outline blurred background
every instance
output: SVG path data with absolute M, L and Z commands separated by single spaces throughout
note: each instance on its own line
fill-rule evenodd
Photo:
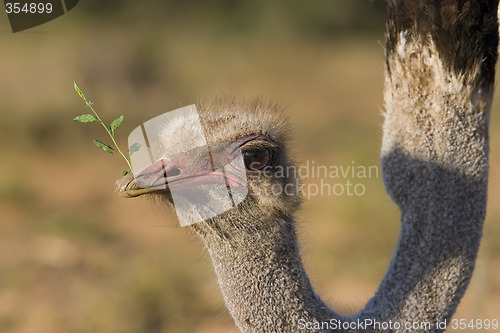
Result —
M 238 332 L 223 303 L 209 258 L 200 240 L 157 205 L 142 199 L 123 199 L 114 194 L 114 182 L 125 168 L 125 162 L 96 148 L 91 139 L 108 140 L 100 125 L 73 123 L 74 116 L 88 112 L 72 87 L 75 79 L 107 124 L 122 114 L 126 119 L 117 132 L 118 143 L 126 147 L 129 132 L 141 123 L 164 112 L 195 102 L 200 95 L 231 89 L 252 95 L 261 95 L 284 106 L 294 119 L 297 159 L 323 165 L 379 165 L 383 101 L 384 35 L 385 5 L 383 1 L 354 0 L 268 1 L 171 1 L 154 2 L 86 0 L 60 18 L 22 33 L 11 33 L 5 11 L 0 11 L 0 332 L 30 333 L 61 332 L 75 333 L 98 332 L 151 333 L 162 332 Z M 307 201 L 298 218 L 304 264 L 317 291 L 335 309 L 343 314 L 358 312 L 375 291 L 388 266 L 399 232 L 399 212 L 384 190 L 381 178 L 361 180 L 366 188 L 365 196 L 316 196 Z M 500 207 L 497 203 L 500 196 L 500 107 L 498 93 L 492 112 L 489 206 L 477 267 L 471 284 L 454 318 L 473 319 L 500 318 Z

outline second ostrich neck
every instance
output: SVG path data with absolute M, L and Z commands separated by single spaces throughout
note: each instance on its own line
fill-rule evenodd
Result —
M 351 322 L 370 320 L 387 323 L 396 322 L 402 325 L 392 330 L 353 328 L 353 332 L 441 332 L 445 329 L 438 323 L 449 322 L 471 279 L 479 245 L 486 208 L 488 171 L 488 129 L 498 43 L 497 1 L 451 1 L 445 6 L 440 2 L 400 0 L 388 2 L 385 96 L 386 107 L 382 151 L 382 170 L 386 189 L 401 211 L 402 226 L 399 240 L 388 270 L 375 295 L 357 315 L 345 319 Z M 246 233 L 233 227 L 232 232 L 209 231 L 202 235 L 210 253 L 228 309 L 242 332 L 343 332 L 329 327 L 301 330 L 299 321 L 317 323 L 343 318 L 327 307 L 315 293 L 301 263 L 293 222 L 284 218 L 258 222 L 250 219 L 246 223 L 234 223 L 236 227 L 247 226 Z M 208 236 L 219 233 L 228 237 Z M 217 228 L 232 227 L 226 223 Z M 424 324 L 416 328 L 408 324 Z M 425 27 L 433 27 L 429 33 Z
M 273 331 L 280 332 L 299 331 L 295 328 L 299 321 L 313 322 L 338 318 L 322 301 L 314 291 L 306 274 L 300 258 L 293 221 L 279 218 L 269 221 L 267 231 L 260 230 L 254 233 L 240 234 L 237 241 L 225 239 L 215 236 L 202 236 L 205 242 L 212 260 L 225 301 L 228 308 L 240 329 L 245 332 L 265 332 Z

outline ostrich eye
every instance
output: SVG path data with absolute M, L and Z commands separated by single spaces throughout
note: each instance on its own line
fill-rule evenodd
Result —
M 266 149 L 264 150 L 257 150 L 247 151 L 243 152 L 245 166 L 247 170 L 254 171 L 258 171 L 263 169 L 267 166 L 270 161 L 270 152 Z

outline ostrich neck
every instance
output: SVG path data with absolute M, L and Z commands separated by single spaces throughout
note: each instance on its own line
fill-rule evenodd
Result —
M 498 44 L 497 0 L 463 1 L 388 0 L 385 99 L 386 107 L 382 153 L 382 165 L 384 181 L 388 193 L 401 210 L 402 222 L 400 238 L 388 270 L 375 295 L 361 312 L 346 321 L 373 320 L 385 324 L 398 322 L 391 329 L 351 326 L 349 332 L 441 332 L 446 328 L 441 325 L 452 317 L 471 279 L 481 237 L 487 197 L 489 120 Z M 277 218 L 257 225 L 254 221 L 247 221 L 252 230 L 225 232 L 232 237 L 236 233 L 237 238 L 220 237 L 210 228 L 201 233 L 212 259 L 227 306 L 236 323 L 243 332 L 300 332 L 299 322 L 320 322 L 342 318 L 329 309 L 315 293 L 301 263 L 293 221 Z M 310 332 L 341 331 L 324 329 L 302 330 Z
M 299 332 L 298 326 L 299 322 L 311 322 L 339 318 L 322 301 L 314 291 L 304 270 L 299 253 L 293 221 L 288 221 L 281 219 L 277 219 L 265 224 L 271 227 L 266 230 L 265 234 L 261 231 L 251 234 L 239 235 L 237 242 L 212 236 L 203 237 L 214 266 L 226 305 L 238 326 L 242 332 Z
M 358 317 L 428 326 L 396 329 L 395 332 L 442 332 L 445 327 L 435 325 L 451 318 L 471 279 L 481 237 L 486 208 L 488 173 L 488 129 L 498 43 L 497 1 L 459 1 L 389 0 L 388 7 L 385 95 L 386 108 L 382 152 L 382 172 L 387 191 L 400 208 L 402 217 L 402 227 L 397 247 L 387 273 L 377 292 Z

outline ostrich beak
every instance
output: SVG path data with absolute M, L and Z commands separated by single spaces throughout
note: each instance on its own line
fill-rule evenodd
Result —
M 134 175 L 130 173 L 117 180 L 115 184 L 115 190 L 119 196 L 128 198 L 140 196 L 144 194 L 163 192 L 195 192 L 205 185 L 224 185 L 228 188 L 233 187 L 247 186 L 246 181 L 246 175 L 239 149 L 229 154 L 227 144 L 225 149 L 210 152 L 209 156 L 206 155 L 202 157 L 195 151 L 190 151 L 181 153 L 171 158 L 161 158 Z

